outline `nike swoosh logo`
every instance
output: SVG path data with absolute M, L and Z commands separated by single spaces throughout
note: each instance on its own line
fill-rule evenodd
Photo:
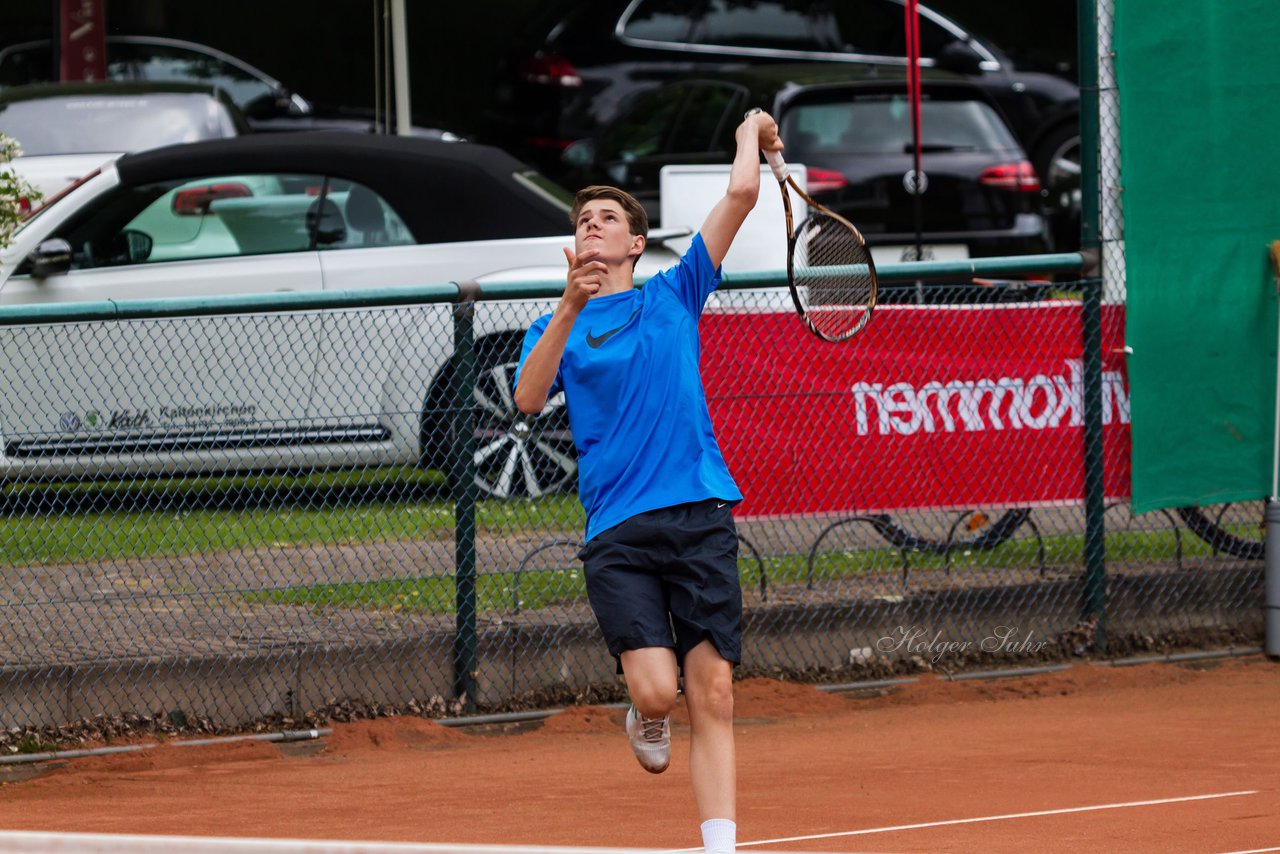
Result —
M 623 324 L 598 336 L 593 335 L 589 330 L 586 337 L 586 341 L 589 347 L 594 349 L 600 347 L 610 338 L 626 326 L 627 326 L 640 310 L 638 306 Z

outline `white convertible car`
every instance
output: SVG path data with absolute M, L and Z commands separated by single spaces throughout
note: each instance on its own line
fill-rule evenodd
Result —
M 499 150 L 473 144 L 338 133 L 251 136 L 176 146 L 125 156 L 85 178 L 29 218 L 0 257 L 0 305 L 276 292 L 335 291 L 468 280 L 543 280 L 564 277 L 563 247 L 573 245 L 565 193 Z M 94 324 L 0 327 L 6 374 L 0 400 L 0 476 L 45 478 L 329 468 L 415 463 L 447 468 L 453 347 L 450 305 L 439 304 L 392 310 L 272 313 Z M 551 302 L 481 302 L 476 314 L 480 417 L 476 458 L 481 489 L 493 496 L 537 495 L 574 486 L 577 467 L 560 399 L 535 419 L 520 414 L 511 403 L 509 379 L 525 329 Z M 654 232 L 637 273 L 648 276 L 677 260 L 662 240 L 689 235 L 684 231 Z

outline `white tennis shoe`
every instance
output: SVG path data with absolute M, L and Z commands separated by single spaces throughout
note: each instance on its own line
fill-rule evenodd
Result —
M 664 772 L 669 765 L 671 744 L 669 715 L 654 719 L 642 717 L 634 705 L 629 708 L 626 717 L 626 730 L 632 749 L 640 764 L 645 770 L 655 774 Z

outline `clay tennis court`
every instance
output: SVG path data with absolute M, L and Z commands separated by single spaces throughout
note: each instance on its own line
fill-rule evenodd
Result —
M 739 847 L 833 852 L 1018 851 L 1234 852 L 1280 849 L 1280 665 L 1255 657 L 1117 667 L 1080 664 L 1059 672 L 996 680 L 946 681 L 933 677 L 858 696 L 765 679 L 738 683 Z M 0 827 L 10 830 L 689 849 L 700 844 L 687 774 L 687 727 L 677 718 L 672 768 L 656 778 L 639 769 L 621 733 L 621 709 L 579 706 L 530 725 L 454 729 L 420 718 L 386 718 L 336 726 L 324 742 L 282 747 L 257 741 L 76 759 L 34 778 L 0 786 Z

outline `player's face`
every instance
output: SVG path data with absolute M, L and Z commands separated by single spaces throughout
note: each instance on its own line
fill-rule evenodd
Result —
M 580 254 L 589 249 L 598 249 L 600 261 L 619 263 L 641 253 L 643 247 L 643 238 L 630 232 L 630 226 L 619 203 L 610 199 L 596 199 L 586 203 L 580 211 L 575 230 L 576 253 Z

